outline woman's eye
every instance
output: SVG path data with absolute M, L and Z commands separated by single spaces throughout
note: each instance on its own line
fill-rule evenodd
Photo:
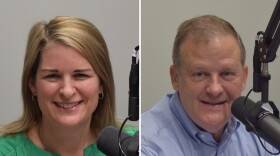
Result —
M 87 74 L 86 74 L 78 73 L 80 74 L 76 74 L 73 76 L 77 79 L 85 79 L 89 77 Z
M 49 79 L 53 79 L 61 77 L 57 74 L 49 74 L 51 75 L 47 75 L 45 78 Z

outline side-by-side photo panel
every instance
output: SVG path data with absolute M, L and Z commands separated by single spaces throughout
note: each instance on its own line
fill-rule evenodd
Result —
M 141 88 L 141 156 L 227 156 L 231 155 L 250 156 L 279 155 L 280 143 L 280 124 L 279 117 L 280 99 L 278 94 L 280 86 L 277 81 L 280 77 L 279 70 L 280 63 L 276 56 L 280 42 L 280 29 L 279 25 L 280 17 L 280 1 L 275 0 L 269 1 L 224 1 L 220 0 L 208 1 L 199 0 L 195 1 L 188 0 L 184 1 L 176 0 L 171 2 L 167 0 L 159 1 L 142 0 L 141 7 L 141 45 L 142 49 Z

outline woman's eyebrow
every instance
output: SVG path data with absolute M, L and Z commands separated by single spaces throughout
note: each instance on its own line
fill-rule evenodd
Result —
M 74 72 L 93 72 L 93 70 L 91 69 L 76 69 L 78 70 L 74 70 Z

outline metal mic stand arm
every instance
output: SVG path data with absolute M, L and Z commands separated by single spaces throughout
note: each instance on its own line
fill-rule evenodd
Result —
M 261 92 L 262 94 L 262 100 L 260 100 L 264 103 L 269 102 L 268 97 L 269 85 L 269 81 L 271 77 L 268 70 L 268 63 L 274 61 L 275 57 L 276 57 L 276 53 L 280 43 L 280 28 L 279 24 L 280 20 L 280 0 L 278 0 L 265 32 L 259 32 L 257 33 L 257 37 L 255 42 L 255 46 L 253 60 L 253 67 L 254 71 L 253 78 L 253 91 L 256 92 Z

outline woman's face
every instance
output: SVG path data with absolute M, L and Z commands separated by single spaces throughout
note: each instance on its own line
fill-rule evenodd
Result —
M 42 122 L 54 123 L 66 126 L 74 126 L 82 124 L 90 124 L 92 114 L 96 109 L 98 104 L 99 96 L 103 89 L 98 76 L 89 62 L 83 57 L 74 48 L 57 43 L 51 42 L 43 50 L 41 56 L 41 60 L 38 67 L 35 81 L 31 81 L 29 86 L 33 94 L 37 96 L 40 109 L 42 113 Z

